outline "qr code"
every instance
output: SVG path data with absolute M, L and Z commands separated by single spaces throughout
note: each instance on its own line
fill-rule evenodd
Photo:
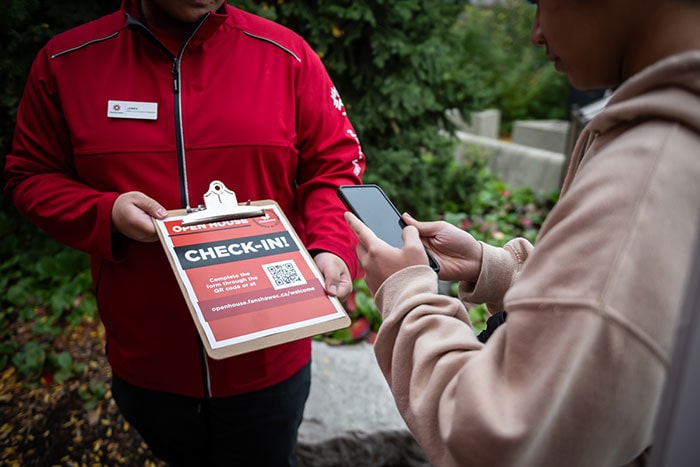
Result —
M 263 265 L 263 268 L 275 290 L 306 284 L 306 281 L 297 266 L 293 260 L 267 264 Z

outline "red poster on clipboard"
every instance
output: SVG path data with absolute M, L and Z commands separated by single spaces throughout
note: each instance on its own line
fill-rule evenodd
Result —
M 347 327 L 351 322 L 339 300 L 326 294 L 320 272 L 277 203 L 271 200 L 264 200 L 241 206 L 241 211 L 232 215 L 217 211 L 211 203 L 207 203 L 208 215 L 199 214 L 201 221 L 191 222 L 184 210 L 170 212 L 168 218 L 154 221 L 162 244 L 178 281 L 208 354 L 213 358 L 219 359 Z

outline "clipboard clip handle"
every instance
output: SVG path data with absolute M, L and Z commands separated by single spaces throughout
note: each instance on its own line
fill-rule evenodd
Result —
M 265 215 L 264 210 L 257 206 L 247 205 L 238 203 L 235 192 L 229 189 L 220 181 L 215 180 L 210 183 L 209 189 L 203 196 L 205 205 L 189 211 L 182 219 L 182 225 L 184 226 L 208 222 L 263 216 Z

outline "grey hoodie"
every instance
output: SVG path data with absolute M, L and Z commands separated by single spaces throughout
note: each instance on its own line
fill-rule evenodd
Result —
M 483 265 L 477 284 L 460 283 L 460 298 L 467 303 L 487 303 L 490 310 L 508 310 L 508 319 L 484 345 L 476 339 L 463 301 L 438 294 L 435 273 L 424 265 L 401 270 L 382 283 L 374 299 L 384 318 L 375 346 L 375 354 L 407 424 L 435 466 L 620 466 L 632 460 L 651 443 L 655 418 L 700 225 L 700 50 L 664 59 L 629 79 L 615 93 L 604 110 L 588 124 L 577 143 L 560 199 L 540 231 L 535 248 L 523 239 L 514 239 L 502 249 L 483 244 Z

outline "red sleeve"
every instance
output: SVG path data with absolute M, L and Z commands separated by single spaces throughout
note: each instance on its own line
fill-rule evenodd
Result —
M 11 153 L 7 155 L 4 174 L 6 180 L 5 193 L 22 215 L 53 237 L 69 246 L 88 253 L 112 259 L 111 230 L 111 208 L 118 194 L 99 192 L 80 182 L 73 161 L 73 152 L 69 130 L 61 111 L 60 98 L 52 71 L 48 49 L 44 48 L 35 59 L 19 108 Z
M 359 184 L 365 167 L 365 158 L 358 138 L 348 118 L 341 98 L 317 54 L 306 44 L 297 89 L 297 132 L 299 138 L 300 165 L 298 174 L 300 207 L 307 234 L 307 249 L 312 250 L 324 250 L 336 254 L 346 262 L 353 277 L 357 277 L 359 270 L 355 250 L 355 237 L 346 224 L 343 215 L 346 209 L 336 194 L 337 186 L 348 184 Z

